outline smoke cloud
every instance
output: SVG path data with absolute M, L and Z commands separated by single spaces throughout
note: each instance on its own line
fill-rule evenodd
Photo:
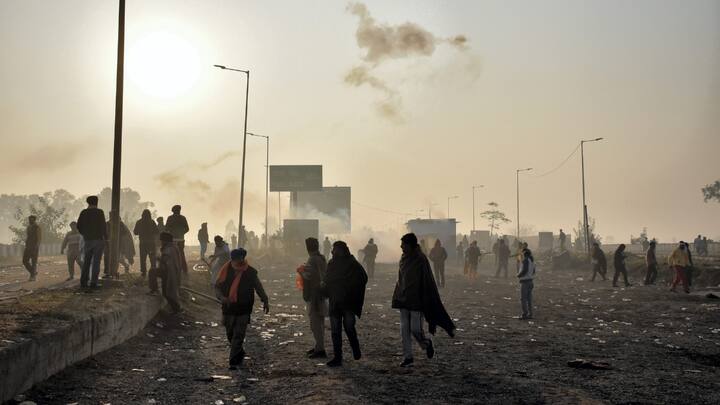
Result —
M 14 156 L 16 157 L 3 161 L 2 167 L 8 169 L 22 167 L 24 171 L 53 171 L 63 169 L 82 159 L 90 147 L 95 147 L 97 143 L 91 139 L 87 139 L 82 142 L 76 142 L 65 140 L 61 143 L 57 143 L 45 144 L 29 148 L 25 145 L 19 146 L 11 145 L 4 151 L 8 152 L 8 156 Z
M 398 25 L 380 24 L 370 14 L 366 6 L 362 3 L 350 3 L 347 8 L 348 12 L 360 18 L 356 34 L 356 41 L 358 45 L 365 53 L 362 59 L 364 63 L 354 67 L 344 76 L 344 83 L 356 87 L 366 85 L 384 94 L 384 98 L 376 103 L 376 110 L 382 117 L 394 120 L 401 120 L 401 114 L 402 100 L 398 92 L 375 74 L 374 70 L 386 60 L 399 59 L 404 59 L 417 56 L 432 56 L 437 46 L 443 44 L 447 44 L 459 50 L 465 50 L 468 39 L 463 35 L 459 35 L 449 38 L 440 38 L 415 23 L 408 22 Z

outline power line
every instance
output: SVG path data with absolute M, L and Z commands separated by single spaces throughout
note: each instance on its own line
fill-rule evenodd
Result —
M 532 177 L 538 177 L 536 178 L 544 177 L 553 173 L 563 167 L 578 150 L 580 148 L 580 144 L 578 144 L 574 150 L 557 166 L 551 170 L 542 174 L 534 176 Z

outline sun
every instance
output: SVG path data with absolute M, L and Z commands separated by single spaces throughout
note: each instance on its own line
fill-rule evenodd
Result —
M 188 42 L 181 38 L 167 32 L 153 32 L 143 36 L 130 46 L 126 58 L 126 62 L 128 79 L 144 93 L 150 96 L 164 99 L 177 97 L 188 92 L 198 80 L 200 69 L 200 62 L 195 48 Z

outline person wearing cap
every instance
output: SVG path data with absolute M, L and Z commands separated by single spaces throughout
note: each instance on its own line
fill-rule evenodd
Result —
M 523 320 L 532 319 L 533 315 L 532 300 L 532 293 L 534 286 L 533 280 L 536 272 L 534 258 L 530 249 L 525 248 L 523 251 L 523 260 L 517 275 L 521 288 L 521 308 L 522 312 L 519 318 Z
M 302 295 L 306 305 L 306 309 L 311 331 L 315 342 L 314 347 L 307 351 L 308 358 L 323 358 L 327 357 L 324 344 L 325 314 L 327 310 L 325 297 L 323 296 L 322 289 L 325 279 L 327 268 L 326 258 L 319 251 L 319 241 L 315 238 L 310 237 L 305 240 L 306 249 L 308 253 L 308 258 L 301 271 L 300 274 L 303 279 L 303 286 Z
M 325 290 L 329 300 L 329 311 L 331 326 L 331 333 L 333 345 L 333 359 L 326 364 L 330 367 L 338 367 L 342 365 L 343 356 L 342 347 L 342 330 L 344 329 L 347 337 L 355 360 L 359 360 L 361 356 L 360 345 L 355 325 L 356 319 L 361 317 L 364 303 L 365 292 L 368 276 L 363 267 L 350 252 L 346 243 L 342 241 L 337 241 L 333 244 L 332 257 L 328 264 L 325 285 Z
M 40 226 L 36 223 L 37 217 L 31 214 L 28 218 L 28 225 L 26 231 L 26 238 L 22 261 L 23 265 L 30 274 L 29 281 L 33 281 L 36 280 L 39 249 L 40 243 L 42 239 L 42 234 Z
M 430 334 L 434 334 L 438 325 L 444 329 L 453 338 L 455 326 L 444 308 L 427 258 L 421 251 L 416 235 L 412 233 L 408 233 L 401 238 L 402 256 L 399 265 L 398 280 L 395 287 L 392 299 L 392 308 L 400 310 L 400 324 L 404 358 L 400 366 L 404 368 L 413 364 L 412 336 L 416 340 L 420 347 L 425 350 L 428 358 L 432 358 L 434 354 L 434 347 L 431 339 L 427 338 L 424 332 L 424 320 L 428 321 Z
M 75 269 L 75 263 L 77 262 L 80 267 L 82 266 L 80 259 L 82 239 L 82 235 L 80 235 L 77 229 L 77 223 L 74 221 L 69 224 L 71 229 L 64 237 L 61 247 L 61 254 L 66 253 L 66 257 L 68 266 L 68 277 L 67 281 L 74 279 Z
M 374 278 L 375 264 L 376 259 L 378 252 L 378 246 L 374 243 L 374 239 L 370 238 L 366 245 L 363 249 L 364 256 L 363 257 L 363 262 L 367 271 L 369 278 Z
M 657 277 L 657 266 L 658 266 L 656 254 L 656 241 L 652 239 L 649 243 L 648 248 L 646 252 L 646 269 L 647 267 L 646 275 L 644 283 L 646 285 L 650 285 L 654 284 Z
M 173 235 L 167 232 L 160 233 L 160 240 L 162 244 L 158 268 L 159 275 L 162 280 L 162 293 L 174 313 L 179 313 L 182 309 L 180 303 L 179 293 L 181 276 L 182 269 L 180 252 L 173 239 Z
M 617 283 L 621 273 L 623 276 L 625 288 L 631 285 L 628 280 L 626 266 L 625 262 L 626 258 L 625 251 L 626 247 L 624 244 L 620 244 L 614 253 L 614 258 L 613 260 L 615 271 L 613 278 L 613 287 L 618 287 Z
M 690 267 L 690 257 L 689 259 L 687 244 L 682 240 L 677 247 L 673 251 L 668 258 L 668 264 L 675 270 L 675 274 L 670 291 L 672 292 L 676 292 L 676 288 L 678 284 L 682 284 L 684 289 L 685 293 L 689 293 L 689 287 L 686 275 L 686 270 L 689 265 Z
M 250 266 L 246 260 L 247 252 L 243 247 L 231 251 L 231 260 L 223 266 L 219 273 L 215 286 L 216 295 L 222 304 L 223 324 L 226 330 L 227 337 L 231 347 L 229 357 L 229 368 L 234 371 L 241 365 L 245 354 L 243 345 L 247 328 L 253 308 L 255 293 L 259 296 L 262 302 L 265 314 L 269 313 L 269 299 L 258 276 L 257 270 Z
M 181 205 L 174 205 L 172 208 L 172 214 L 167 218 L 165 226 L 165 231 L 171 233 L 174 241 L 177 246 L 181 256 L 182 262 L 182 270 L 186 275 L 188 270 L 184 250 L 185 234 L 189 232 L 189 227 L 186 217 L 180 214 L 181 210 Z
M 103 210 L 98 208 L 98 196 L 89 196 L 86 200 L 88 208 L 82 210 L 78 217 L 77 224 L 78 230 L 83 237 L 84 247 L 83 246 L 84 256 L 83 264 L 81 270 L 80 287 L 84 289 L 88 287 L 88 281 L 90 288 L 97 288 L 100 269 L 100 262 L 102 258 L 105 247 L 105 242 L 108 238 L 105 216 Z M 92 265 L 92 274 L 89 273 Z

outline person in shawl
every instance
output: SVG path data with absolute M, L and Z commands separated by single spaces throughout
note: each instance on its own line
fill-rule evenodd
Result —
M 355 360 L 359 360 L 361 356 L 360 344 L 355 326 L 357 317 L 361 317 L 364 303 L 365 289 L 368 279 L 368 275 L 363 267 L 350 252 L 346 243 L 342 241 L 337 241 L 333 244 L 332 259 L 328 262 L 325 283 L 325 291 L 329 299 L 329 310 L 334 357 L 326 364 L 330 367 L 337 367 L 342 365 L 342 329 L 344 328 L 347 337 Z
M 254 297 L 256 293 L 262 301 L 265 314 L 269 313 L 269 299 L 258 276 L 257 270 L 250 266 L 246 260 L 247 252 L 244 248 L 237 248 L 230 252 L 231 260 L 224 265 L 220 271 L 215 286 L 216 295 L 222 304 L 223 324 L 226 330 L 227 337 L 231 346 L 229 358 L 229 369 L 234 370 L 241 366 L 245 353 L 243 347 L 245 336 L 254 304 Z
M 173 241 L 173 235 L 167 232 L 160 233 L 161 246 L 158 270 L 160 276 L 162 280 L 162 294 L 168 302 L 173 312 L 177 313 L 182 310 L 180 305 L 179 292 L 181 280 L 182 265 L 182 261 L 179 249 Z
M 443 328 L 449 336 L 454 337 L 455 326 L 444 308 L 427 258 L 421 251 L 415 233 L 408 233 L 401 238 L 401 248 L 403 253 L 399 265 L 399 273 L 392 300 L 392 308 L 400 309 L 401 325 L 401 332 L 404 358 L 400 366 L 404 368 L 413 364 L 413 354 L 411 337 L 415 338 L 421 348 L 425 350 L 428 358 L 432 358 L 434 354 L 434 347 L 431 339 L 427 338 L 424 332 L 423 320 L 427 320 L 430 334 L 435 334 L 437 326 Z

